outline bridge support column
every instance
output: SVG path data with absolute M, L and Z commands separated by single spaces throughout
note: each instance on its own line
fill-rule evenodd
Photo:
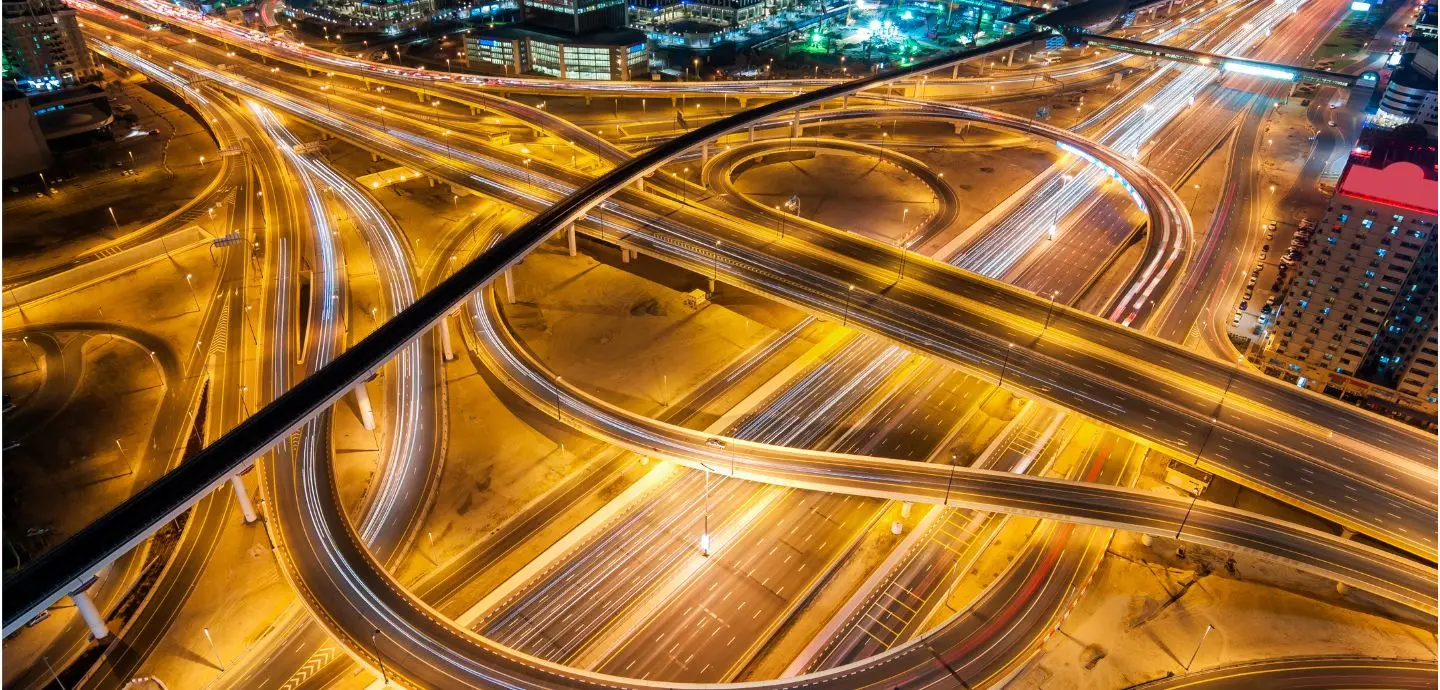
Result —
M 442 356 L 444 361 L 453 361 L 455 357 L 452 346 L 451 334 L 449 324 L 449 316 L 447 313 L 440 321 L 439 325 L 442 350 Z
M 1336 586 L 1336 590 L 1338 594 L 1344 595 L 1348 593 L 1350 589 L 1348 585 L 1342 582 L 1337 582 Z
M 92 600 L 84 590 L 69 594 L 72 600 L 94 639 L 101 640 L 109 636 L 110 632 L 103 618 Z
M 372 151 L 371 156 L 371 161 L 374 162 L 379 162 L 380 160 L 380 156 Z
M 1154 537 L 1147 533 L 1141 534 L 1141 542 L 1143 546 L 1149 547 L 1153 545 L 1154 541 Z
M 708 293 L 713 295 L 716 291 L 716 287 L 717 287 L 715 279 L 712 277 L 707 278 L 708 288 Z
M 621 253 L 622 263 L 629 263 L 631 258 L 630 250 L 622 246 L 621 249 Z
M 575 225 L 573 222 L 568 225 L 566 231 L 568 256 L 575 257 L 577 253 L 577 246 Z
M 800 136 L 801 132 L 800 121 L 800 112 L 798 108 L 794 113 L 792 121 L 791 132 L 791 138 Z
M 913 503 L 909 501 L 904 501 L 906 502 L 902 502 L 900 514 L 902 518 L 909 518 L 911 514 L 913 506 Z
M 952 66 L 952 72 L 951 79 L 958 79 L 958 63 L 957 63 Z
M 637 178 L 636 183 L 637 191 L 644 193 L 645 189 L 644 183 L 644 179 L 642 176 L 641 178 Z
M 585 105 L 589 106 L 590 104 L 591 106 L 592 98 L 590 95 L 586 95 L 584 98 Z
M 504 272 L 504 280 L 506 291 L 507 304 L 515 304 L 516 301 L 515 294 L 513 274 L 513 270 L 507 267 Z
M 702 165 L 707 165 L 710 157 L 710 146 L 708 142 L 702 144 Z
M 746 109 L 748 102 L 748 98 L 742 96 L 737 98 L 738 102 L 741 109 Z
M 1341 528 L 1340 538 L 1348 540 L 1353 538 L 1355 536 L 1355 532 L 1347 528 Z
M 425 95 L 423 91 L 416 91 L 415 93 L 418 102 L 425 103 Z
M 891 528 L 891 532 L 895 535 L 899 535 L 903 534 L 904 530 L 903 523 L 897 520 L 892 523 Z
M 355 386 L 354 391 L 361 418 L 362 424 L 367 431 L 373 431 L 375 428 L 375 423 L 372 406 L 368 396 L 368 392 L 363 381 Z
M 241 476 L 238 474 L 231 477 L 230 481 L 237 500 L 241 508 L 245 523 L 250 524 L 256 521 L 257 515 Z
M 434 177 L 430 177 L 429 180 L 429 187 L 433 188 L 437 186 L 437 181 Z
M 748 141 L 752 143 L 755 141 L 755 128 L 752 124 L 748 129 Z
M 1013 48 L 1007 52 L 1006 59 L 1006 65 L 1010 67 L 1013 63 L 1013 60 L 1015 49 Z

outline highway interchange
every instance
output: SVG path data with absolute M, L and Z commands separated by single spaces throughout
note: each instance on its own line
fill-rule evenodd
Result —
M 205 491 L 261 458 L 263 523 L 301 600 L 279 622 L 289 648 L 225 681 L 234 688 L 273 682 L 303 665 L 334 636 L 356 660 L 417 686 L 658 687 L 633 669 L 706 683 L 731 680 L 789 614 L 784 602 L 732 637 L 758 641 L 732 653 L 710 650 L 703 665 L 622 640 L 593 644 L 646 587 L 691 567 L 693 542 L 632 522 L 646 512 L 694 515 L 698 488 L 709 519 L 731 526 L 713 537 L 755 555 L 770 545 L 762 528 L 820 513 L 850 516 L 829 527 L 838 541 L 880 518 L 890 501 L 930 504 L 935 524 L 964 525 L 975 550 L 1011 519 L 1046 518 L 1008 574 L 970 614 L 875 645 L 847 626 L 796 676 L 766 687 L 994 684 L 1014 672 L 1075 599 L 1116 528 L 1256 553 L 1434 615 L 1435 439 L 1238 367 L 1228 351 L 1221 360 L 1147 335 L 1198 321 L 1176 286 L 1227 279 L 1198 255 L 1190 215 L 1170 184 L 1205 151 L 1143 151 L 1171 121 L 1194 108 L 1246 108 L 1200 92 L 1215 79 L 1209 69 L 1156 70 L 1134 88 L 1146 104 L 1116 101 L 1070 131 L 983 107 L 923 99 L 943 88 L 947 57 L 856 82 L 646 83 L 651 98 L 724 93 L 710 123 L 633 154 L 594 132 L 503 95 L 607 88 L 567 82 L 459 78 L 354 61 L 180 15 L 172 6 L 117 3 L 106 7 L 83 5 L 95 50 L 176 90 L 246 154 L 226 171 L 245 198 L 260 198 L 259 267 L 237 251 L 223 265 L 237 291 L 214 302 L 202 333 L 220 333 L 257 299 L 260 339 L 237 338 L 209 388 L 221 429 L 240 426 L 86 532 L 11 583 L 21 604 L 5 603 L 7 632 L 48 605 L 96 570 L 188 506 L 200 520 L 179 549 L 196 560 L 173 575 L 197 576 L 234 499 Z M 836 347 L 833 360 L 739 425 L 702 431 L 620 409 L 552 375 L 504 324 L 500 284 L 516 259 L 567 228 L 768 297 L 862 332 Z M 460 586 L 437 584 L 451 569 L 409 588 L 386 569 L 411 549 L 441 470 L 445 401 L 436 380 L 449 350 L 434 323 L 459 309 L 464 316 L 448 324 L 505 387 L 537 411 L 632 454 L 687 465 L 626 522 L 607 526 L 562 562 L 565 576 L 486 613 L 453 600 Z M 961 250 L 926 256 L 790 215 L 782 238 L 773 229 L 784 214 L 732 191 L 733 160 L 759 151 L 814 147 L 875 155 L 875 145 L 819 139 L 823 124 L 886 120 L 972 122 L 1060 142 L 1068 148 L 1028 201 L 1013 206 Z M 500 199 L 537 215 L 520 229 L 471 245 L 461 265 L 422 270 L 394 221 L 361 187 L 304 147 L 279 114 L 445 183 Z M 848 436 L 844 430 L 927 406 L 962 417 L 994 393 L 1031 398 L 1006 437 L 1030 435 L 1047 441 L 990 456 L 982 469 L 933 461 L 944 426 L 913 447 Z M 1409 554 L 1219 506 L 1133 490 L 1133 448 L 1143 445 L 1185 459 Z M 375 405 L 387 444 L 357 524 L 346 519 L 333 478 L 330 405 L 377 372 L 389 383 Z M 463 130 L 466 117 L 435 118 L 440 102 L 529 121 L 604 161 L 600 177 L 496 145 Z M 1299 11 L 1330 16 L 1334 8 L 1314 2 L 1199 5 L 1172 32 L 1245 20 L 1242 31 L 1201 33 L 1195 44 L 1217 52 L 1243 53 Z M 386 289 L 381 324 L 359 342 L 346 338 L 347 266 L 333 238 L 342 222 L 361 235 Z M 1135 217 L 1148 218 L 1144 254 L 1095 316 L 1073 307 L 1087 279 L 1135 232 Z M 1037 270 L 1051 225 L 1063 245 L 1099 236 L 1080 252 L 1092 272 Z M 654 630 L 703 630 L 696 601 L 681 598 L 646 614 Z M 213 41 L 155 42 L 121 12 L 154 13 Z M 1038 477 L 1060 452 L 1051 435 L 1092 443 L 1063 480 Z M 864 90 L 930 72 L 905 98 Z M 657 172 L 670 161 L 698 159 L 696 181 Z M 594 611 L 569 605 L 595 587 L 615 588 Z M 776 586 L 808 592 L 819 574 L 797 570 Z M 148 640 L 164 634 L 163 600 L 146 613 Z M 415 104 L 371 92 L 371 82 L 419 93 Z M 137 668 L 147 651 L 133 644 L 109 669 Z M 1038 38 L 1024 34 L 986 46 L 994 54 Z M 1107 73 L 1124 60 L 1107 56 L 1077 70 Z M 696 582 L 725 585 L 723 569 L 705 566 Z M 109 688 L 127 673 L 117 670 L 85 680 Z M 285 70 L 254 64 L 260 54 L 290 62 Z M 840 557 L 832 550 L 805 553 L 818 566 Z M 780 573 L 774 560 L 730 566 Z M 336 76 L 366 87 L 331 91 Z M 877 398 L 874 388 L 899 377 L 895 390 Z M 915 563 L 944 563 L 939 547 Z M 1000 282 L 1024 272 L 1024 291 Z

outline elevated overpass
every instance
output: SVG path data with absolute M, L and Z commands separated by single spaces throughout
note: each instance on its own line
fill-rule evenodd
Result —
M 1373 87 L 1377 84 L 1373 74 L 1352 75 L 1305 67 L 1298 67 L 1268 62 L 1231 57 L 1173 46 L 1163 45 L 1117 37 L 1087 33 L 1079 35 L 1078 39 L 1092 46 L 1114 50 L 1141 56 L 1202 65 L 1212 67 L 1222 72 L 1259 77 L 1283 81 L 1311 83 L 1348 88 L 1355 87 Z

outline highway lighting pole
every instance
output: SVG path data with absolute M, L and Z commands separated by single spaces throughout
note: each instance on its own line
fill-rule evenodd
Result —
M 717 239 L 715 242 L 715 252 L 713 265 L 712 284 L 712 292 L 714 292 L 714 287 L 717 282 L 718 284 L 718 270 L 719 254 L 722 241 Z
M 897 246 L 900 248 L 901 260 L 897 280 L 897 282 L 904 279 L 907 260 L 907 248 L 903 239 L 897 241 Z
M 1185 672 L 1188 673 L 1204 642 L 1208 635 L 1214 628 L 1213 624 L 1208 624 L 1189 660 L 1185 666 Z
M 1177 529 L 1175 540 L 1180 541 L 1183 529 L 1188 523 L 1188 519 L 1198 499 L 1199 490 L 1192 493 L 1192 500 L 1188 507 L 1180 525 Z M 1197 469 L 1202 457 L 1204 448 L 1207 444 L 1217 422 L 1217 418 L 1212 417 L 1210 426 L 1207 430 L 1206 434 L 1199 449 L 1196 453 L 1193 464 Z M 1183 547 L 1178 549 L 1177 554 L 1183 557 Z
M 779 238 L 783 239 L 785 235 L 785 216 L 780 205 L 776 205 L 775 207 L 779 220 Z
M 851 295 L 854 289 L 854 284 L 847 285 L 847 290 L 845 294 L 845 305 L 844 314 L 842 322 L 842 325 L 848 325 L 848 315 L 850 308 Z
M 120 232 L 120 227 L 115 213 L 112 207 L 107 207 L 107 211 L 108 211 L 117 232 Z
M 382 131 L 387 130 L 384 113 L 385 113 L 386 108 L 384 105 L 376 106 L 376 110 L 378 113 L 380 118 Z
M 708 557 L 710 554 L 710 537 L 708 527 L 709 503 L 708 503 L 709 481 L 710 473 L 707 466 L 704 470 L 703 522 L 702 525 L 702 533 L 700 539 L 701 556 Z
M 134 466 L 121 444 L 119 439 L 115 439 L 115 444 L 127 466 L 128 470 L 127 474 L 134 474 Z
M 1058 290 L 1056 290 L 1051 293 L 1045 324 L 1042 332 L 1042 336 L 1044 331 L 1048 331 L 1048 325 L 1049 325 L 1055 304 L 1056 297 L 1058 296 Z
M 67 686 L 62 682 L 50 661 L 49 660 L 48 656 L 42 656 L 42 659 L 50 672 L 55 683 L 57 685 L 63 690 L 68 690 Z
M 192 299 L 194 307 L 194 311 L 199 312 L 200 308 L 198 304 L 198 300 L 193 283 L 192 274 L 187 273 L 185 277 Z
M 202 631 L 210 646 L 222 673 L 226 669 L 225 665 L 214 642 L 208 627 L 203 627 Z
M 1013 351 L 1014 343 L 1007 343 L 1007 349 L 1005 352 L 1002 365 L 1002 369 L 997 386 L 997 388 L 1003 388 L 1004 379 L 1008 369 L 1008 361 L 1010 357 L 1010 353 Z
M 385 668 L 384 663 L 379 651 L 378 642 L 379 629 L 373 629 L 371 637 L 372 647 L 375 654 L 378 666 L 382 676 L 382 684 L 385 688 L 389 686 L 388 675 Z

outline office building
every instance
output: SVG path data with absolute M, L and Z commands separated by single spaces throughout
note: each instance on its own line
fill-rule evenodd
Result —
M 472 68 L 489 67 L 508 75 L 530 74 L 574 80 L 628 80 L 641 78 L 649 73 L 649 54 L 644 33 L 627 27 L 627 10 L 623 0 L 521 0 L 522 23 L 483 30 L 466 36 L 466 59 Z
M 1376 386 L 1389 392 L 1383 395 L 1414 409 L 1435 409 L 1436 209 L 1436 146 L 1432 137 L 1413 124 L 1392 131 L 1366 130 L 1345 168 L 1325 216 L 1313 232 L 1297 272 L 1277 312 L 1271 351 L 1267 356 L 1267 372 L 1308 388 L 1339 394 L 1371 396 Z
M 0 5 L 0 14 L 4 20 L 3 37 L 4 78 L 27 92 L 58 90 L 97 80 L 100 76 L 79 29 L 75 11 L 59 0 L 5 0 Z
M 465 38 L 466 56 L 471 67 L 488 65 L 507 75 L 531 74 L 566 79 L 589 80 L 630 80 L 644 77 L 649 72 L 649 55 L 645 36 L 641 31 L 626 29 L 595 31 L 574 35 L 523 26 L 507 26 L 480 32 Z

